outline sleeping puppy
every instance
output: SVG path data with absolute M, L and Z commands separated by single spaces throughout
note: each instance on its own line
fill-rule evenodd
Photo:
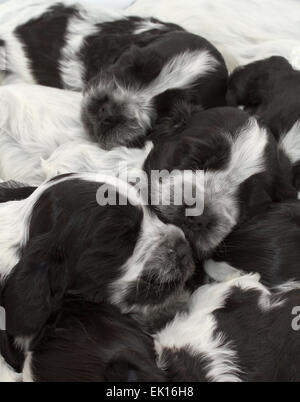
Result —
M 300 281 L 300 266 L 299 268 L 300 254 L 299 246 L 300 238 L 300 205 L 299 201 L 295 201 L 281 204 L 272 205 L 266 213 L 257 216 L 238 226 L 224 241 L 214 254 L 213 259 L 205 262 L 205 271 L 211 278 L 219 282 L 242 275 L 245 272 L 256 272 L 260 274 L 263 284 L 269 287 L 279 286 L 288 281 Z
M 124 312 L 156 308 L 172 300 L 183 288 L 194 271 L 194 265 L 191 250 L 182 231 L 174 226 L 162 223 L 143 203 L 136 188 L 115 178 L 96 174 L 82 174 L 61 176 L 42 185 L 28 198 L 22 201 L 13 201 L 0 204 L 1 227 L 0 236 L 1 249 L 0 264 L 0 278 L 2 286 L 2 304 L 6 311 L 6 324 L 8 333 L 23 340 L 37 334 L 53 314 L 59 310 L 65 295 L 80 296 L 86 300 L 98 303 L 106 301 L 118 306 Z
M 292 168 L 288 159 L 283 153 L 278 152 L 276 143 L 272 135 L 253 118 L 243 111 L 231 108 L 218 108 L 194 113 L 190 108 L 181 106 L 174 113 L 173 117 L 166 120 L 154 130 L 150 138 L 154 145 L 143 167 L 150 177 L 153 170 L 161 172 L 184 171 L 201 171 L 203 175 L 203 196 L 204 212 L 196 216 L 186 216 L 184 202 L 179 205 L 175 203 L 166 206 L 162 204 L 151 205 L 162 221 L 174 224 L 181 227 L 194 247 L 199 258 L 207 258 L 239 222 L 243 221 L 260 212 L 265 210 L 272 201 L 278 202 L 288 199 L 297 198 L 297 191 L 286 181 L 286 177 L 292 176 Z M 156 186 L 159 182 L 156 177 L 151 183 L 151 194 L 156 191 Z
M 105 148 L 109 149 L 116 145 L 137 146 L 144 143 L 145 135 L 153 126 L 170 114 L 173 106 L 183 101 L 195 105 L 200 105 L 205 109 L 217 106 L 224 106 L 228 75 L 223 58 L 205 39 L 189 33 L 179 31 L 166 34 L 143 48 L 133 47 L 123 54 L 118 61 L 107 73 L 102 71 L 98 76 L 91 80 L 85 92 L 83 105 L 82 118 L 86 128 L 90 135 Z
M 21 374 L 19 380 L 26 382 L 124 382 L 164 381 L 164 372 L 156 367 L 153 341 L 150 336 L 144 334 L 134 321 L 129 317 L 120 313 L 117 308 L 103 303 L 98 305 L 74 300 L 68 300 L 63 303 L 55 323 L 42 331 L 39 337 L 31 341 L 29 346 L 24 355 L 20 355 L 17 347 L 14 348 L 14 360 L 7 360 L 11 366 L 16 368 L 21 367 Z M 9 343 L 14 345 L 4 332 L 1 337 L 6 339 L 2 341 L 1 355 L 9 348 Z M 19 361 L 16 367 L 15 360 Z
M 91 137 L 108 150 L 117 145 L 135 146 L 141 143 L 147 131 L 156 119 L 168 113 L 167 105 L 171 99 L 186 98 L 191 102 L 199 103 L 204 107 L 224 105 L 227 81 L 227 70 L 221 54 L 205 39 L 188 33 L 176 25 L 163 23 L 157 20 L 134 17 L 123 17 L 110 12 L 61 2 L 50 5 L 42 1 L 29 2 L 25 10 L 21 0 L 14 0 L 3 9 L 3 21 L 1 21 L 0 38 L 4 44 L 6 58 L 5 63 L 7 71 L 22 76 L 26 82 L 80 91 L 90 82 L 84 98 L 82 117 Z M 10 15 L 9 22 L 5 19 Z
M 244 106 L 247 110 L 253 114 L 272 131 L 281 148 L 289 157 L 294 166 L 294 183 L 300 191 L 300 172 L 299 168 L 300 158 L 300 130 L 299 126 L 300 116 L 300 72 L 292 67 L 287 60 L 281 57 L 271 57 L 271 58 L 252 63 L 243 67 L 238 68 L 230 77 L 227 96 L 228 104 L 234 106 Z
M 300 300 L 299 283 L 290 284 L 285 287 L 276 289 L 273 294 L 259 282 L 259 275 L 248 275 L 225 283 L 203 286 L 192 295 L 188 312 L 179 313 L 176 318 L 155 336 L 155 347 L 158 357 L 158 365 L 166 371 L 170 381 L 233 382 L 298 382 L 300 378 L 300 365 L 299 352 L 300 348 L 299 321 L 295 315 L 295 306 L 300 306 Z

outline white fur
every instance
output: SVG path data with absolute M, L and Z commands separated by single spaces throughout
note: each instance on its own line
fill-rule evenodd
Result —
M 297 121 L 294 125 L 289 132 L 283 135 L 280 142 L 280 146 L 291 160 L 293 164 L 297 163 L 300 159 L 300 121 Z
M 95 144 L 87 142 L 74 142 L 64 144 L 57 148 L 47 160 L 42 160 L 41 165 L 42 171 L 46 179 L 62 174 L 74 172 L 100 172 L 104 174 L 124 177 L 128 174 L 128 180 L 137 168 L 138 172 L 142 168 L 144 163 L 153 146 L 152 142 L 147 142 L 145 148 L 141 149 L 132 149 L 124 147 L 119 147 L 115 148 L 110 151 L 105 151 Z
M 168 90 L 178 88 L 186 88 L 193 84 L 198 79 L 216 70 L 219 63 L 210 53 L 209 51 L 203 50 L 198 51 L 186 52 L 179 55 L 170 60 L 163 68 L 158 77 L 147 87 L 142 91 L 147 98 L 152 98 Z
M 1 355 L 0 356 L 0 383 L 3 382 L 20 382 L 22 379 L 22 375 L 18 374 L 6 363 Z
M 213 260 L 208 260 L 204 262 L 204 269 L 207 275 L 212 279 L 217 282 L 226 282 L 244 275 L 244 272 L 233 267 L 227 263 L 225 262 L 217 262 Z
M 126 10 L 128 15 L 151 16 L 170 22 L 176 23 L 191 31 L 204 37 L 215 45 L 223 54 L 230 69 L 238 65 L 242 65 L 272 55 L 280 55 L 288 58 L 290 62 L 296 66 L 299 60 L 298 53 L 294 50 L 300 47 L 300 2 L 296 0 L 243 0 L 185 0 L 162 0 L 158 1 L 148 0 L 138 0 Z
M 33 383 L 34 381 L 34 379 L 32 375 L 32 352 L 27 352 L 23 368 L 22 376 L 23 378 L 23 382 L 26 383 Z
M 0 87 L 0 176 L 3 181 L 14 180 L 34 185 L 39 185 L 45 180 L 64 173 L 94 172 L 100 172 L 112 174 L 118 174 L 123 165 L 127 172 L 142 168 L 144 162 L 152 148 L 153 144 L 148 142 L 144 149 L 128 149 L 124 147 L 119 147 L 109 151 L 102 150 L 96 143 L 90 141 L 88 136 L 83 128 L 80 117 L 81 94 L 47 87 L 20 84 Z
M 216 173 L 217 179 L 214 181 L 222 188 L 226 185 L 230 185 L 230 188 L 237 187 L 250 177 L 258 173 L 262 172 L 265 168 L 264 154 L 268 141 L 268 137 L 266 129 L 260 126 L 255 118 L 249 118 L 249 119 L 245 126 L 241 128 L 240 132 L 236 134 L 236 137 L 232 139 L 231 156 L 230 163 L 226 170 Z
M 147 20 L 141 23 L 139 27 L 135 30 L 134 34 L 138 35 L 148 31 L 149 30 L 157 29 L 159 30 L 163 28 L 164 26 L 164 25 L 160 23 L 154 22 L 149 19 L 147 22 Z
M 70 141 L 76 141 L 80 142 L 89 140 L 84 131 L 80 119 L 80 107 L 82 96 L 76 93 L 51 88 L 21 84 L 1 87 L 0 88 L 0 177 L 6 181 L 11 179 L 35 185 L 41 184 L 45 178 L 41 168 L 41 158 L 48 159 L 59 146 Z

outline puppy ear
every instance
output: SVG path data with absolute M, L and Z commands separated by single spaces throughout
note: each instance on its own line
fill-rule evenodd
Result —
M 228 106 L 236 107 L 241 105 L 247 108 L 252 108 L 257 106 L 261 103 L 263 91 L 264 83 L 267 79 L 268 74 L 267 71 L 258 72 L 256 68 L 256 63 L 253 63 L 246 66 L 237 68 L 232 74 L 229 78 L 228 84 L 228 88 L 226 98 Z
M 147 49 L 145 50 L 139 48 L 133 45 L 128 52 L 124 56 L 120 61 L 121 65 L 122 75 L 124 78 L 129 77 L 132 82 L 138 81 L 142 85 L 147 85 L 158 76 L 161 71 L 163 67 L 163 61 L 161 56 L 156 51 Z
M 257 175 L 250 178 L 244 183 L 242 185 L 240 189 L 241 203 L 242 206 L 241 211 L 241 220 L 249 219 L 251 217 L 264 212 L 268 210 L 269 207 L 272 203 L 272 199 L 270 195 L 266 190 L 266 185 L 263 176 Z
M 67 285 L 67 273 L 64 261 L 63 253 L 54 244 L 50 248 L 46 238 L 41 238 L 25 249 L 24 255 L 14 269 L 11 275 L 7 279 L 2 294 L 3 305 L 6 311 L 6 326 L 9 334 L 16 337 L 25 337 L 37 334 L 47 321 L 52 314 L 58 310 Z

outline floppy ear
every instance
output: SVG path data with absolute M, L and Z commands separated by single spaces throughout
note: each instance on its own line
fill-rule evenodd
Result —
M 262 100 L 263 91 L 264 83 L 267 79 L 268 74 L 266 71 L 261 73 L 256 70 L 256 64 L 252 63 L 244 67 L 240 67 L 235 70 L 229 78 L 228 85 L 228 89 L 226 97 L 227 102 L 228 106 L 236 107 L 242 105 L 248 108 L 259 106 Z
M 33 335 L 38 333 L 45 324 L 51 315 L 59 309 L 67 284 L 67 271 L 65 266 L 63 254 L 60 249 L 53 245 L 50 248 L 47 239 L 41 237 L 37 240 L 33 241 L 25 250 L 24 254 L 7 279 L 4 287 L 2 297 L 3 305 L 6 311 L 6 327 L 9 334 L 16 337 L 24 337 Z
M 127 76 L 131 78 L 131 76 L 134 81 L 138 80 L 142 85 L 147 85 L 158 76 L 161 71 L 163 67 L 163 62 L 162 58 L 159 53 L 153 50 L 145 50 L 141 49 L 136 46 L 132 46 L 126 54 L 120 59 L 119 63 L 121 63 L 120 67 L 125 80 Z

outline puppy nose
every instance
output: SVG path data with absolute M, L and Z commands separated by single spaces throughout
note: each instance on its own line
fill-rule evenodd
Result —
M 202 215 L 198 217 L 187 217 L 187 221 L 189 228 L 190 229 L 194 231 L 199 231 L 204 230 L 208 228 L 211 222 L 211 218 L 210 217 L 205 215 Z
M 113 115 L 113 110 L 111 105 L 109 101 L 105 101 L 107 102 L 103 102 L 100 107 L 100 114 L 103 120 L 106 120 L 112 117 Z

